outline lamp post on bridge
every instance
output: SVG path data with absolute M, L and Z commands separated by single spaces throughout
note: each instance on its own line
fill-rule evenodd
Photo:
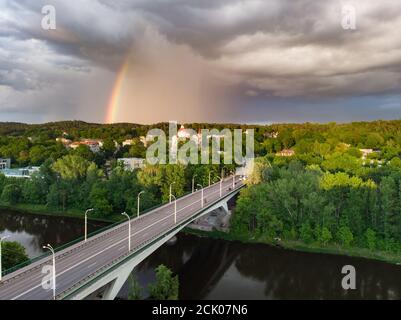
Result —
M 172 185 L 176 183 L 174 182 L 173 181 L 170 185 L 170 189 L 169 192 L 170 190 L 169 195 L 169 201 L 171 204 L 172 192 Z
M 2 248 L 1 250 L 2 241 L 10 237 L 11 236 L 3 236 L 5 237 L 1 237 L 0 240 L 0 283 L 2 280 Z
M 174 224 L 178 223 L 177 222 L 177 200 L 175 196 L 171 194 L 171 197 L 175 198 L 174 199 Z
M 128 250 L 130 253 L 131 249 L 131 223 L 130 219 L 131 220 L 129 216 L 126 212 L 124 212 L 120 214 L 123 215 L 127 217 L 128 219 L 128 235 L 129 233 L 128 238 Z
M 52 255 L 52 261 L 53 265 L 52 270 L 52 282 L 53 296 L 53 300 L 56 300 L 56 276 L 55 259 L 55 252 L 53 248 L 50 244 L 45 245 L 47 246 L 43 246 L 43 249 L 47 249 L 51 251 Z
M 192 183 L 192 193 L 194 193 L 194 188 L 195 178 L 197 175 L 196 173 L 194 176 L 193 174 Z
M 217 176 L 220 180 L 220 197 L 222 197 L 222 183 L 223 179 L 221 177 Z
M 138 219 L 140 215 L 140 195 L 146 192 L 144 191 L 142 191 L 138 194 L 137 199 L 137 215 Z
M 85 232 L 84 230 L 85 236 L 85 240 L 83 241 L 87 242 L 87 214 L 92 211 L 94 211 L 94 210 L 92 207 L 91 209 L 87 209 L 85 212 Z
M 202 185 L 198 184 L 196 185 L 200 187 L 201 187 L 201 208 L 205 207 L 204 206 L 204 189 Z

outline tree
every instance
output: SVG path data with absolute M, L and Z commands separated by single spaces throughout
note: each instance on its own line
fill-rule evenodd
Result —
M 172 277 L 172 271 L 163 265 L 159 265 L 156 269 L 156 282 L 149 285 L 149 292 L 152 299 L 159 300 L 178 300 L 179 288 L 179 283 L 178 276 Z
M 4 187 L 1 196 L 1 201 L 12 205 L 18 203 L 21 197 L 21 189 L 19 185 L 12 183 L 13 184 L 9 184 Z
M 31 179 L 26 179 L 23 185 L 22 192 L 24 202 L 28 203 L 39 204 L 45 203 L 46 197 L 47 186 L 44 180 L 39 176 L 34 175 Z
M 332 235 L 329 229 L 325 227 L 323 227 L 320 233 L 319 242 L 324 245 L 327 245 L 332 239 Z
M 313 242 L 314 238 L 313 235 L 313 231 L 309 223 L 310 222 L 304 222 L 301 226 L 300 230 L 300 234 L 301 240 L 308 244 L 312 242 Z
M 86 176 L 87 170 L 90 165 L 90 162 L 79 156 L 75 155 L 67 155 L 62 158 L 57 160 L 53 165 L 53 170 L 59 174 L 63 179 L 71 180 L 84 178 Z
M 87 145 L 82 145 L 81 143 L 73 152 L 73 154 L 89 161 L 93 161 L 94 159 L 94 154 Z
M 106 187 L 105 187 L 103 183 L 95 183 L 92 188 L 89 196 L 91 205 L 95 210 L 95 215 L 101 217 L 105 217 L 109 215 L 113 212 L 113 208 L 108 199 L 108 191 Z
M 2 260 L 3 270 L 5 270 L 11 268 L 28 260 L 29 258 L 27 254 L 24 246 L 17 242 L 2 241 L 1 245 L 2 247 Z
M 130 289 L 129 287 L 128 299 L 131 300 L 141 300 L 142 296 L 141 297 L 141 292 L 142 290 L 137 279 L 134 275 L 130 274 L 129 279 Z
M 373 230 L 369 228 L 368 228 L 365 233 L 365 238 L 367 246 L 370 250 L 374 250 L 376 247 L 376 232 Z
M 353 242 L 354 238 L 352 233 L 349 227 L 345 226 L 341 226 L 338 231 L 338 235 L 337 235 L 339 240 L 345 247 L 349 247 L 352 242 Z

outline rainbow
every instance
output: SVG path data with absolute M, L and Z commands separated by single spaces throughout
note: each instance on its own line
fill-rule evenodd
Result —
M 116 77 L 110 97 L 106 112 L 105 123 L 112 123 L 116 121 L 116 117 L 119 110 L 120 102 L 121 92 L 126 75 L 129 68 L 129 54 L 124 60 L 124 61 L 116 75 Z

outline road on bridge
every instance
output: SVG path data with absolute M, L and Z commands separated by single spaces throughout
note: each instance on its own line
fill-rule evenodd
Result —
M 57 299 L 62 299 L 69 290 L 76 284 L 92 276 L 104 271 L 115 263 L 133 254 L 148 243 L 171 230 L 175 226 L 174 219 L 174 201 L 173 201 L 141 216 L 131 220 L 131 252 L 128 251 L 128 221 L 111 228 L 90 238 L 86 242 L 82 241 L 56 253 L 56 291 Z M 46 274 L 42 273 L 43 266 L 52 265 L 52 257 L 48 256 L 29 265 L 5 276 L 0 284 L 0 300 L 46 300 L 53 299 L 53 291 L 42 288 L 42 281 Z M 186 220 L 201 210 L 201 200 L 202 192 L 199 190 L 193 193 L 177 199 L 177 224 Z M 220 182 L 204 188 L 204 197 L 207 207 L 220 199 Z M 229 177 L 222 181 L 222 197 L 232 192 L 233 178 Z M 235 177 L 235 188 L 240 188 L 243 184 L 239 177 Z

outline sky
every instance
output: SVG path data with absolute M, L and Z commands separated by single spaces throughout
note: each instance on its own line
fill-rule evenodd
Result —
M 163 121 L 196 122 L 266 123 L 283 122 L 347 122 L 351 121 L 401 118 L 401 1 L 397 0 L 198 0 L 87 0 L 83 1 L 43 0 L 0 0 L 0 121 L 35 123 L 63 120 L 79 120 L 102 123 L 126 122 L 151 124 Z M 41 10 L 46 4 L 55 7 L 56 30 L 42 29 L 42 20 L 46 17 Z

